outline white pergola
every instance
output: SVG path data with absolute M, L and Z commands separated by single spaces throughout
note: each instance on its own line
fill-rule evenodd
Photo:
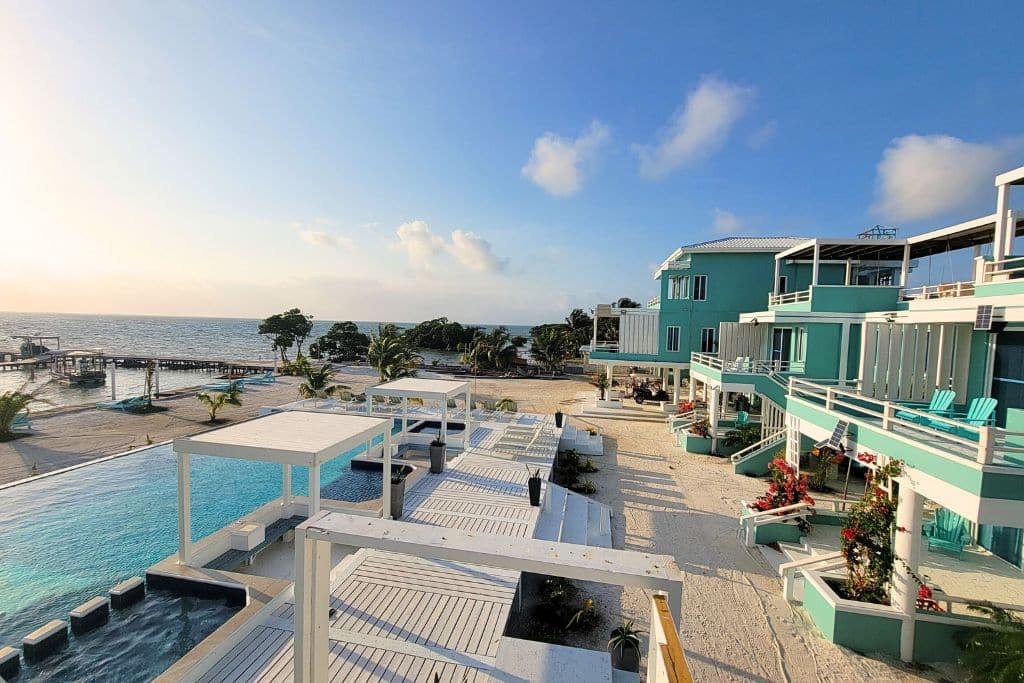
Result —
M 413 398 L 440 402 L 441 420 L 440 438 L 447 443 L 448 400 L 464 394 L 465 408 L 464 433 L 464 448 L 469 448 L 471 431 L 471 384 L 466 381 L 415 378 L 410 377 L 395 380 L 369 388 L 366 392 L 368 412 L 372 412 L 373 397 L 400 398 L 402 407 L 402 433 L 406 432 L 408 424 L 408 399 Z
M 178 483 L 178 525 L 179 539 L 178 564 L 189 565 L 192 560 L 190 493 L 190 455 L 205 455 L 282 464 L 282 497 L 284 506 L 291 504 L 291 467 L 296 465 L 308 467 L 309 477 L 307 516 L 312 517 L 320 511 L 320 465 L 365 442 L 368 449 L 374 438 L 383 436 L 383 512 L 386 517 L 390 511 L 391 425 L 391 419 L 301 411 L 283 411 L 192 436 L 176 439 L 172 446 L 177 455 Z

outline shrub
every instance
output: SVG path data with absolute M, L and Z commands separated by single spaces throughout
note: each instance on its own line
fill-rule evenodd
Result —
M 710 422 L 706 419 L 702 419 L 691 424 L 688 430 L 690 434 L 704 438 L 711 438 L 711 427 Z
M 801 502 L 813 505 L 815 501 L 807 494 L 808 484 L 808 475 L 797 474 L 795 468 L 783 458 L 777 456 L 769 466 L 771 480 L 767 492 L 758 498 L 750 507 L 755 510 L 763 511 L 781 508 Z
M 848 575 L 842 586 L 846 598 L 872 603 L 889 604 L 890 583 L 895 559 L 893 547 L 893 535 L 897 532 L 896 521 L 896 501 L 880 486 L 886 481 L 899 476 L 902 470 L 902 461 L 894 460 L 869 474 L 865 492 L 861 500 L 853 505 L 841 533 L 841 552 L 846 560 Z

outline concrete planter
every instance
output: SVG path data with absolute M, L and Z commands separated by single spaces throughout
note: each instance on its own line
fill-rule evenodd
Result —
M 430 451 L 430 473 L 435 474 L 439 474 L 444 471 L 446 462 L 446 444 L 436 445 L 432 443 L 429 447 Z
M 541 488 L 541 479 L 536 477 L 530 477 L 528 480 L 528 487 L 530 502 L 531 506 L 537 507 L 540 506 Z
M 796 523 L 784 522 L 764 524 L 757 526 L 755 532 L 754 541 L 758 544 L 768 544 L 777 542 L 796 543 L 798 544 L 803 534 Z M 744 505 L 741 508 L 741 514 L 745 517 L 752 514 L 752 510 Z
M 680 446 L 690 453 L 701 454 L 711 454 L 712 444 L 712 439 L 709 437 L 703 437 L 687 432 L 680 433 Z
M 391 489 L 390 513 L 392 518 L 396 520 L 400 519 L 403 513 L 404 506 L 405 484 L 404 476 L 398 483 L 390 483 Z

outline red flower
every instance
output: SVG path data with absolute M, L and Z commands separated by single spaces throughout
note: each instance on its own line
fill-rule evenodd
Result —
M 842 537 L 846 540 L 851 542 L 855 540 L 857 536 L 856 532 L 852 529 L 848 528 L 844 528 L 841 533 Z
M 899 532 L 906 533 L 908 532 L 908 529 L 902 526 L 899 526 L 895 529 Z

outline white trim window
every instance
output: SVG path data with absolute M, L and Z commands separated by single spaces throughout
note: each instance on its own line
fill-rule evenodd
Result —
M 681 328 L 678 326 L 667 326 L 666 331 L 666 352 L 678 352 L 680 349 Z
M 693 285 L 693 301 L 705 301 L 707 297 L 708 275 L 695 275 Z
M 701 333 L 701 353 L 715 353 L 717 346 L 717 332 L 715 328 L 702 328 Z
M 667 298 L 676 300 L 681 299 L 687 299 L 689 295 L 689 275 L 682 275 L 680 276 L 670 276 L 669 281 L 669 294 Z
M 803 327 L 797 327 L 794 329 L 793 344 L 793 349 L 792 353 L 794 361 L 801 362 L 805 360 L 806 341 L 805 330 Z
M 780 275 L 778 280 L 777 289 L 777 294 L 783 294 L 787 293 L 788 281 L 788 276 L 784 275 Z

